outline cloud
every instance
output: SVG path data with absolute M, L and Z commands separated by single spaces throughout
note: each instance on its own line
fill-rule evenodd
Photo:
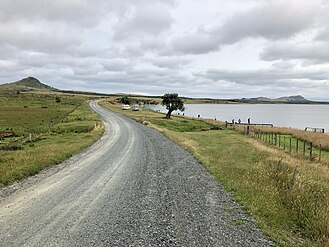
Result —
M 265 48 L 260 55 L 262 59 L 267 61 L 284 60 L 298 59 L 303 60 L 308 60 L 312 61 L 316 63 L 329 63 L 329 42 L 316 42 L 316 41 L 299 44 L 293 43 L 295 42 L 282 42 L 274 43 Z
M 94 26 L 99 20 L 99 15 L 95 15 L 95 13 L 100 13 L 106 9 L 106 1 L 100 0 L 89 1 L 87 0 L 72 0 L 68 1 L 64 0 L 49 0 L 45 1 L 41 0 L 33 0 L 33 4 L 29 1 L 22 1 L 0 0 L 0 18 L 1 22 L 24 21 L 32 22 L 40 20 L 47 20 L 51 22 L 63 22 L 80 26 Z
M 279 0 L 271 0 L 269 1 L 263 1 L 261 5 L 251 9 L 248 9 L 242 12 L 234 14 L 225 20 L 223 24 L 208 27 L 203 25 L 193 31 L 177 37 L 173 38 L 172 43 L 172 48 L 168 52 L 180 54 L 203 54 L 218 50 L 224 45 L 234 44 L 240 42 L 245 39 L 250 38 L 256 39 L 261 38 L 268 40 L 278 40 L 287 39 L 297 34 L 305 31 L 311 28 L 315 24 L 317 20 L 316 16 L 320 10 L 320 5 L 313 4 L 308 1 L 301 1 L 293 0 L 289 1 Z
M 128 61 L 125 59 L 119 58 L 115 58 L 117 59 L 112 59 L 106 60 L 102 62 L 101 63 L 103 67 L 106 71 L 123 71 L 127 70 L 130 65 L 129 61 Z
M 168 56 L 168 57 L 163 56 L 161 57 L 146 58 L 145 60 L 151 63 L 151 64 L 160 68 L 168 68 L 173 69 L 186 66 L 191 62 L 191 59 L 179 57 Z
M 169 29 L 173 21 L 169 11 L 164 4 L 157 2 L 147 4 L 146 6 L 136 6 L 128 11 L 124 17 L 120 18 L 114 28 L 114 34 L 113 38 L 117 41 L 127 40 L 139 38 L 146 36 L 157 36 L 163 32 Z
M 15 46 L 20 49 L 24 50 L 27 49 L 27 50 L 42 51 L 51 53 L 60 51 L 65 49 L 73 45 L 81 44 L 80 33 L 74 30 L 70 30 L 65 26 L 55 23 L 49 24 L 45 22 L 31 23 L 27 23 L 13 22 L 9 25 L 3 25 L 4 23 L 0 24 L 0 45 L 6 45 Z
M 267 1 L 262 5 L 246 12 L 234 15 L 230 18 L 227 21 L 223 26 L 216 29 L 214 31 L 219 37 L 220 42 L 226 44 L 235 43 L 245 38 L 259 38 L 259 37 L 270 40 L 286 39 L 308 29 L 315 23 L 316 19 L 315 17 L 318 11 L 318 6 L 308 1 L 292 0 L 289 1 L 279 0 Z
M 326 86 L 329 84 L 329 77 L 328 66 L 320 69 L 316 68 L 299 69 L 283 68 L 274 67 L 270 68 L 244 71 L 240 70 L 240 71 L 234 70 L 236 71 L 217 69 L 212 69 L 202 73 L 196 75 L 199 76 L 216 81 L 224 80 L 238 84 L 253 86 L 270 85 L 273 87 L 280 86 L 280 87 L 295 86 L 300 86 L 301 83 L 303 87 Z

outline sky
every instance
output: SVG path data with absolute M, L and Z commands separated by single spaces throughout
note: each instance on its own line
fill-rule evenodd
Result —
M 49 85 L 60 89 L 89 91 L 108 93 L 123 93 L 153 95 L 175 92 L 182 96 L 193 97 L 228 98 L 246 98 L 263 96 L 273 98 L 291 95 L 301 95 L 312 100 L 329 100 L 329 0 L 147 0 L 0 0 L 0 83 L 16 81 L 28 76 L 32 76 Z

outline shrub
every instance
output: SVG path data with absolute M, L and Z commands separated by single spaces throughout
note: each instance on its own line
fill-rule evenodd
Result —
M 14 151 L 21 150 L 24 148 L 20 145 L 15 143 L 11 143 L 4 145 L 0 145 L 0 150 L 5 151 Z

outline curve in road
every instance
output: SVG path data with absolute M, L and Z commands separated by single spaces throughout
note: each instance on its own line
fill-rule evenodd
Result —
M 233 201 L 230 196 L 193 157 L 177 145 L 152 129 L 120 115 L 109 111 L 101 107 L 95 102 L 90 102 L 91 108 L 100 114 L 106 127 L 106 132 L 100 140 L 85 152 L 70 160 L 64 169 L 26 188 L 19 190 L 0 202 L 0 246 L 200 246 L 268 246 L 274 244 L 263 236 L 250 217 L 242 212 L 238 204 Z

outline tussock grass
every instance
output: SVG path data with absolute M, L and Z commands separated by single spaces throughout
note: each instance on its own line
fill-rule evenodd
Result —
M 180 144 L 193 154 L 205 167 L 209 172 L 225 186 L 240 203 L 246 211 L 251 214 L 266 234 L 280 245 L 285 246 L 329 246 L 329 168 L 318 163 L 296 158 L 281 150 L 272 148 L 267 145 L 233 130 L 187 131 L 183 132 L 174 130 L 184 128 L 179 126 L 169 127 L 171 121 L 164 122 L 154 121 L 162 115 L 154 116 L 155 112 L 143 111 L 136 114 L 131 112 L 119 111 L 126 115 L 142 121 L 146 119 L 151 126 L 157 129 L 170 138 Z M 111 110 L 120 109 L 109 106 Z M 184 127 L 186 123 L 181 123 Z
M 329 135 L 324 133 L 306 131 L 297 129 L 289 128 L 269 127 L 254 126 L 250 126 L 251 131 L 252 130 L 259 130 L 264 133 L 273 133 L 285 135 L 291 135 L 296 138 L 302 140 L 309 142 L 312 142 L 314 146 L 319 148 L 321 144 L 322 149 L 329 151 Z M 244 126 L 237 126 L 236 128 L 241 131 L 241 129 L 242 131 Z

